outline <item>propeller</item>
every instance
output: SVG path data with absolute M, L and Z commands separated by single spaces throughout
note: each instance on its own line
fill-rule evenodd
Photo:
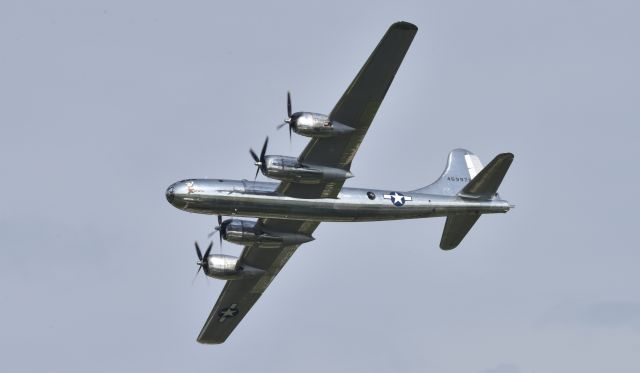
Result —
M 278 130 L 284 126 L 287 125 L 289 126 L 290 143 L 291 142 L 292 134 L 292 130 L 294 123 L 292 119 L 292 108 L 290 92 L 288 90 L 287 95 L 287 119 L 282 123 L 277 126 Z
M 213 245 L 213 241 L 210 243 L 203 256 L 200 249 L 197 241 L 196 240 L 195 245 L 196 253 L 199 260 L 199 261 L 195 263 L 199 266 L 199 267 L 196 273 L 196 277 L 202 268 L 204 268 L 207 264 L 207 260 L 208 258 Z M 207 271 L 205 267 L 205 275 Z
M 222 247 L 223 232 L 229 223 L 230 222 L 223 222 L 222 217 L 221 215 L 218 215 L 218 224 L 214 229 L 214 231 L 208 234 L 209 239 L 211 237 L 217 232 L 219 233 L 220 245 L 221 249 Z
M 264 143 L 259 158 L 258 155 L 252 150 L 254 149 L 250 149 L 250 153 L 255 162 L 253 163 L 259 168 L 257 168 L 254 180 L 256 179 L 259 171 L 266 172 L 266 167 L 265 156 L 268 144 L 269 139 L 267 136 Z

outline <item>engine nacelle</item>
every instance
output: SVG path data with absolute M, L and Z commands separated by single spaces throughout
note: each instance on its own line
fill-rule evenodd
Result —
M 356 129 L 335 121 L 330 120 L 328 116 L 320 114 L 308 112 L 296 112 L 290 118 L 292 130 L 298 134 L 309 137 L 332 137 L 347 134 L 352 132 Z
M 231 280 L 248 278 L 260 276 L 264 273 L 264 270 L 258 269 L 250 266 L 240 265 L 238 263 L 239 258 L 232 256 L 220 254 L 212 254 L 207 257 L 206 267 L 204 267 L 206 275 L 215 278 L 227 280 Z
M 247 246 L 256 245 L 263 248 L 275 248 L 292 245 L 301 244 L 313 240 L 313 238 L 308 236 L 292 233 L 286 233 L 270 231 L 266 231 L 258 222 L 239 219 L 230 219 L 223 222 L 221 228 L 221 235 L 226 241 Z
M 265 165 L 262 171 L 264 175 L 270 178 L 304 184 L 316 184 L 329 181 L 341 181 L 353 177 L 352 173 L 348 171 L 336 168 L 300 163 L 295 157 L 277 156 L 265 156 Z

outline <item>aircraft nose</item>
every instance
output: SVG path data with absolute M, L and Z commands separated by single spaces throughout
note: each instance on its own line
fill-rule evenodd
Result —
M 165 195 L 168 202 L 172 204 L 173 204 L 175 197 L 175 183 L 173 184 L 167 188 Z

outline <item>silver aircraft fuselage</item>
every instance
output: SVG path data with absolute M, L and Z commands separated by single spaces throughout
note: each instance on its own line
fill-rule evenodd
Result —
M 189 179 L 172 184 L 166 191 L 166 198 L 175 207 L 185 211 L 203 214 L 215 214 L 231 216 L 321 221 L 377 221 L 435 217 L 440 217 L 455 214 L 472 214 L 505 213 L 512 208 L 507 201 L 499 199 L 476 201 L 462 197 L 424 194 L 415 191 L 397 192 L 390 190 L 351 188 L 342 188 L 337 198 L 302 199 L 283 196 L 277 192 L 278 183 L 212 179 Z

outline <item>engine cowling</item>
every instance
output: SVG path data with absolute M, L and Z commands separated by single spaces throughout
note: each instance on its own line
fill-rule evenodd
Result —
M 206 265 L 204 269 L 206 275 L 215 278 L 229 280 L 248 278 L 255 277 L 262 275 L 265 271 L 250 266 L 242 265 L 238 263 L 239 258 L 233 256 L 220 254 L 211 254 L 206 259 Z
M 312 137 L 330 137 L 344 135 L 352 132 L 356 129 L 332 120 L 327 116 L 322 114 L 307 112 L 298 112 L 293 114 L 289 120 L 291 121 L 291 129 L 296 133 L 303 136 Z
M 275 232 L 270 230 L 265 230 L 257 221 L 253 221 L 238 219 L 228 219 L 222 223 L 220 234 L 222 235 L 222 238 L 229 242 L 247 246 L 254 245 L 264 248 L 276 248 L 290 245 L 301 244 L 313 240 L 313 238 L 308 236 L 292 233 Z
M 265 156 L 265 165 L 262 170 L 263 174 L 270 178 L 304 184 L 317 184 L 323 182 L 344 180 L 353 177 L 352 173 L 346 170 L 336 168 L 300 163 L 295 157 L 277 156 Z

